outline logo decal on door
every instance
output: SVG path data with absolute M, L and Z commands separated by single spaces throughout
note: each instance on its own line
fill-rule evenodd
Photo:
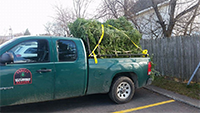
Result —
M 32 74 L 29 70 L 25 68 L 20 68 L 22 69 L 19 69 L 15 72 L 14 77 L 14 85 L 29 84 L 33 83 L 32 82 Z

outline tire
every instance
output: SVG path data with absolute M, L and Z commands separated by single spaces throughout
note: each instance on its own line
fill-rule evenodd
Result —
M 126 77 L 122 76 L 124 77 L 120 77 L 116 79 L 115 79 L 111 87 L 109 94 L 109 96 L 115 103 L 120 104 L 129 102 L 132 98 L 135 92 L 135 88 L 134 83 L 130 78 Z

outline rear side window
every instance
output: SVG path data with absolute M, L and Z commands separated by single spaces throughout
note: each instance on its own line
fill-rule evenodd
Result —
M 58 40 L 57 43 L 58 57 L 59 61 L 75 61 L 77 58 L 77 51 L 75 43 L 73 41 L 65 40 Z

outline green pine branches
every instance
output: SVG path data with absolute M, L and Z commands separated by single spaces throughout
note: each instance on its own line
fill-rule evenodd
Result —
M 104 33 L 105 31 L 104 37 L 100 45 L 96 51 L 94 52 L 97 54 L 105 55 L 106 54 L 136 54 L 141 52 L 131 43 L 131 42 L 128 38 L 124 36 L 123 32 L 130 37 L 132 41 L 133 41 L 139 46 L 140 46 L 139 42 L 141 38 L 141 34 L 135 29 L 134 28 L 132 24 L 123 17 L 122 17 L 118 19 L 111 19 L 102 24 L 104 24 Z M 83 39 L 85 44 L 87 45 L 87 38 L 88 37 L 90 44 L 91 51 L 95 47 L 102 33 L 101 23 L 95 20 L 86 20 L 82 18 L 80 18 L 75 21 L 75 22 L 70 24 L 69 27 L 71 34 L 75 37 L 77 37 Z M 115 27 L 120 30 L 120 32 L 115 30 L 115 29 L 108 27 L 108 25 L 111 25 Z M 88 48 L 86 45 L 86 49 L 88 49 Z

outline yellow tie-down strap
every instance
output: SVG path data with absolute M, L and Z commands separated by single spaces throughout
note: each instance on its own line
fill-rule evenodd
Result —
M 112 28 L 113 28 L 119 32 L 123 33 L 135 46 L 137 48 L 141 51 L 142 51 L 143 57 L 149 56 L 148 51 L 147 49 L 142 50 L 139 46 L 132 41 L 130 37 L 123 32 L 116 28 L 110 25 L 107 25 Z
M 98 43 L 90 54 L 89 57 L 93 54 L 95 62 L 96 65 L 98 62 L 97 57 L 94 51 L 95 51 L 101 42 L 103 38 L 104 34 L 104 26 L 105 25 L 101 24 L 102 28 L 102 34 L 98 42 Z
M 89 58 L 93 53 L 95 64 L 99 63 L 98 62 L 97 57 L 94 51 L 95 51 L 100 44 L 103 38 L 104 34 L 104 26 L 105 25 L 101 24 L 102 28 L 102 34 L 98 42 L 98 43 L 93 50 L 89 55 Z M 135 46 L 137 48 L 141 51 L 142 51 L 143 57 L 149 56 L 148 51 L 147 49 L 143 50 L 136 44 L 132 41 L 130 37 L 123 32 L 114 27 L 110 25 L 108 25 L 108 26 L 113 28 L 117 30 L 118 32 L 122 32 Z

